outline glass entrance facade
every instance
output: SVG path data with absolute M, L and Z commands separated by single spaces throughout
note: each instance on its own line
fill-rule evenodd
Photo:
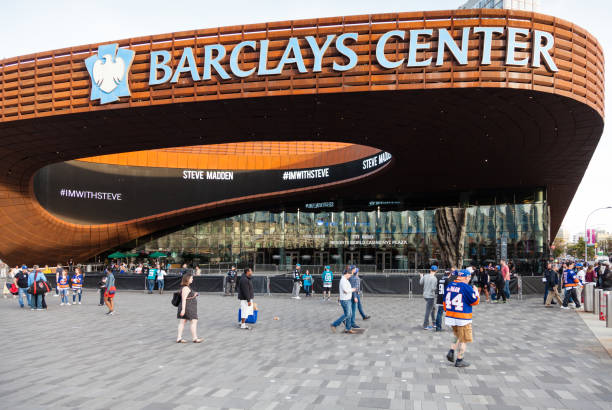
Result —
M 304 265 L 343 265 L 352 263 L 360 265 L 369 271 L 377 272 L 410 269 L 423 269 L 440 260 L 440 253 L 434 219 L 435 209 L 384 209 L 374 205 L 371 209 L 359 211 L 340 210 L 337 203 L 327 203 L 337 209 L 256 211 L 215 220 L 203 221 L 176 230 L 141 239 L 121 249 L 145 253 L 161 250 L 171 255 L 171 262 L 178 263 L 199 264 L 232 262 L 237 264 L 284 269 L 298 262 Z M 525 203 L 511 203 L 467 206 L 467 220 L 465 246 L 465 263 L 473 262 L 477 264 L 498 263 L 500 258 L 510 259 L 520 273 L 536 273 L 541 271 L 543 262 L 548 256 L 548 214 L 546 202 L 542 200 Z M 400 207 L 403 205 L 382 202 L 383 206 Z

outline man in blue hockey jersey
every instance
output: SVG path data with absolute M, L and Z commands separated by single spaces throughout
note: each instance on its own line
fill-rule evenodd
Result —
M 458 272 L 456 280 L 446 287 L 443 306 L 446 313 L 445 324 L 452 327 L 455 340 L 446 356 L 448 360 L 455 363 L 455 367 L 466 367 L 470 365 L 463 360 L 466 348 L 466 344 L 473 342 L 472 327 L 472 306 L 479 304 L 479 294 L 477 288 L 468 285 L 471 275 L 470 271 L 463 269 Z M 457 351 L 457 356 L 455 361 L 455 351 Z

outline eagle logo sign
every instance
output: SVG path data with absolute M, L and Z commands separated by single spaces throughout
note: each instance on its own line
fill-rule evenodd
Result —
M 110 103 L 119 100 L 120 97 L 129 97 L 130 93 L 128 81 L 128 73 L 134 58 L 135 52 L 131 50 L 118 48 L 118 44 L 99 45 L 97 55 L 90 56 L 84 61 L 92 81 L 91 93 L 90 100 L 100 100 L 100 104 Z

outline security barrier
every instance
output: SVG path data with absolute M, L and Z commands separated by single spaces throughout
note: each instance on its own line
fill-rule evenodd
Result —
M 600 308 L 599 319 L 607 322 L 606 317 L 607 319 L 608 309 L 608 299 L 610 295 L 611 291 L 602 291 L 600 297 Z
M 598 317 L 599 317 L 601 310 L 600 312 L 601 306 L 601 300 L 603 292 L 604 291 L 600 289 L 596 289 L 594 295 L 594 306 L 593 313 Z
M 608 328 L 612 328 L 612 292 L 607 292 L 607 298 L 606 296 L 607 301 L 606 326 Z

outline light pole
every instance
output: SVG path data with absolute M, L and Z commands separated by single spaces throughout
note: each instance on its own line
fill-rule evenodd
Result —
M 612 206 L 608 206 L 604 207 L 598 208 L 592 211 L 587 217 L 585 221 L 585 234 L 584 238 L 585 246 L 585 253 L 584 251 L 585 259 L 585 263 L 588 263 L 587 244 L 587 225 L 589 217 L 594 213 L 599 210 L 606 209 L 612 209 Z

